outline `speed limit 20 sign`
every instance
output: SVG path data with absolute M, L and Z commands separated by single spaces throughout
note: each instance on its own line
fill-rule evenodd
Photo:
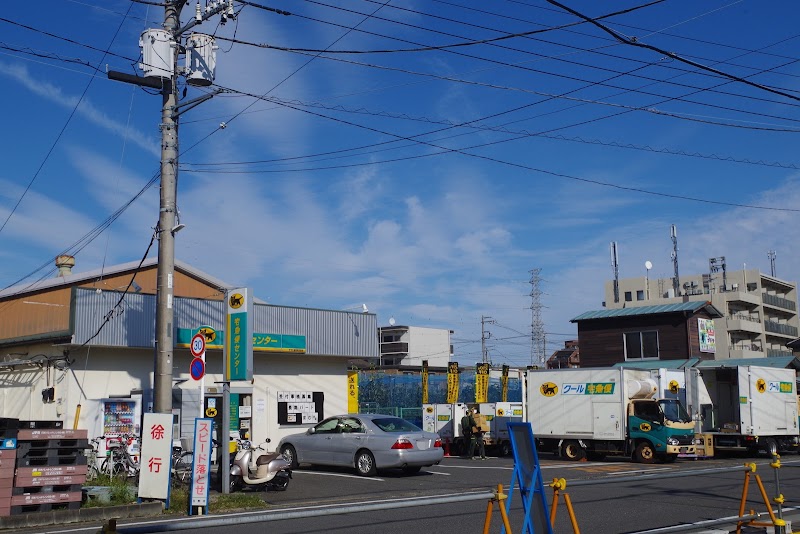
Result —
M 193 336 L 191 341 L 190 348 L 191 354 L 196 358 L 200 358 L 204 354 L 205 350 L 205 337 L 202 333 L 198 333 Z

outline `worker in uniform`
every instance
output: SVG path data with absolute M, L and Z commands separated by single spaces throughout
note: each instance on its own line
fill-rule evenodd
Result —
M 478 451 L 482 460 L 486 459 L 484 439 L 482 430 L 476 423 L 474 416 L 477 412 L 477 408 L 471 408 L 461 420 L 462 432 L 465 438 L 469 438 L 468 453 L 468 458 L 475 460 L 475 450 L 477 444 L 478 446 Z

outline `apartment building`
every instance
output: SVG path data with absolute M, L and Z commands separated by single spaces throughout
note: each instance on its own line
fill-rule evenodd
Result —
M 453 332 L 452 330 L 410 326 L 391 325 L 379 328 L 380 352 L 380 366 L 384 367 L 401 366 L 421 367 L 423 360 L 427 360 L 429 366 L 446 368 L 453 352 L 450 336 Z
M 710 273 L 697 275 L 680 275 L 677 294 L 673 285 L 673 278 L 653 279 L 646 277 L 619 279 L 616 299 L 613 280 L 606 282 L 604 308 L 613 309 L 694 301 L 708 301 L 724 315 L 714 320 L 716 339 L 716 350 L 715 359 L 733 359 L 767 357 L 791 356 L 792 352 L 786 344 L 797 338 L 800 321 L 797 311 L 797 284 L 762 273 L 756 269 L 725 271 L 724 258 L 722 264 L 711 259 L 710 264 Z

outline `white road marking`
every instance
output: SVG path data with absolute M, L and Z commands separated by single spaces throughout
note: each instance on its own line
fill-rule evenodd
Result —
M 331 476 L 348 478 L 352 478 L 362 480 L 384 482 L 385 479 L 373 477 L 363 477 L 361 476 L 342 473 L 338 473 L 324 472 L 309 470 L 292 470 L 292 475 L 300 473 L 303 474 L 308 474 L 326 476 Z

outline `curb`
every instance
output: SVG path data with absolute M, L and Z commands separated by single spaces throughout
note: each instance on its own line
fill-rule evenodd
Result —
M 161 515 L 164 508 L 162 502 L 146 502 L 148 503 L 80 509 L 76 510 L 60 510 L 27 514 L 22 514 L 4 517 L 0 517 L 0 529 L 15 529 L 91 521 L 100 521 L 115 519 L 149 517 Z

